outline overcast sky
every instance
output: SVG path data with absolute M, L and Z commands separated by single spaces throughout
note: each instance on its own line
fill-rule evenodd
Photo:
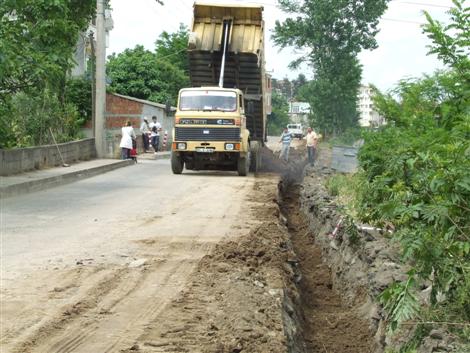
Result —
M 391 88 L 401 78 L 419 76 L 423 73 L 431 73 L 437 69 L 442 67 L 435 57 L 426 55 L 429 41 L 422 31 L 420 24 L 426 22 L 421 11 L 426 10 L 435 18 L 445 22 L 447 18 L 446 12 L 452 4 L 452 0 L 392 0 L 380 23 L 380 32 L 377 37 L 379 48 L 373 51 L 360 53 L 360 59 L 363 65 L 363 83 L 373 83 L 383 90 Z M 153 50 L 155 41 L 162 31 L 176 32 L 181 22 L 189 27 L 191 21 L 193 0 L 164 0 L 165 5 L 161 6 L 154 0 L 111 0 L 112 12 L 114 27 L 110 35 L 110 45 L 107 51 L 108 55 L 114 52 L 119 53 L 138 44 L 142 44 L 147 48 Z M 273 77 L 280 79 L 285 77 L 294 78 L 301 72 L 310 77 L 308 66 L 296 71 L 288 70 L 288 63 L 298 56 L 293 49 L 285 49 L 279 52 L 278 48 L 274 47 L 270 38 L 275 21 L 285 19 L 286 15 L 276 7 L 277 0 L 250 1 L 250 3 L 264 4 L 264 17 L 266 25 L 266 58 L 267 70 L 272 72 Z M 213 2 L 223 3 L 238 2 L 249 2 L 240 0 L 209 0 Z

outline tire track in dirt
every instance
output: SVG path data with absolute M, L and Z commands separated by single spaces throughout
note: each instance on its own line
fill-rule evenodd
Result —
M 98 281 L 96 285 L 90 289 L 80 298 L 73 303 L 62 308 L 59 315 L 50 319 L 46 322 L 42 324 L 37 328 L 25 339 L 14 348 L 12 352 L 17 353 L 30 352 L 34 352 L 36 347 L 40 345 L 50 337 L 62 331 L 68 325 L 78 318 L 93 310 L 99 303 L 100 298 L 114 289 L 120 282 L 120 278 L 129 270 L 124 268 L 120 268 L 109 273 L 104 274 L 104 278 Z
M 185 242 L 175 238 L 173 242 L 151 241 L 138 241 L 146 245 L 146 249 L 158 248 L 168 259 L 155 258 L 151 263 L 145 264 L 137 268 L 118 268 L 113 275 L 107 277 L 104 281 L 97 283 L 97 287 L 89 290 L 73 304 L 68 306 L 61 311 L 59 316 L 43 325 L 31 336 L 16 348 L 15 352 L 71 353 L 72 352 L 116 352 L 125 347 L 129 347 L 142 332 L 147 323 L 153 321 L 169 302 L 183 287 L 188 277 L 201 257 L 209 252 L 213 246 L 212 242 L 205 242 L 194 240 Z

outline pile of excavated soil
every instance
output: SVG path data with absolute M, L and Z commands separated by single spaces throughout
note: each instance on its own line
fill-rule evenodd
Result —
M 235 239 L 230 239 L 217 245 L 211 253 L 203 258 L 192 275 L 191 280 L 179 297 L 168 306 L 156 320 L 150 323 L 137 341 L 125 352 L 231 352 L 273 352 L 304 351 L 297 329 L 297 314 L 292 303 L 299 297 L 293 284 L 296 276 L 294 257 L 285 227 L 279 223 L 279 209 L 276 196 L 278 179 L 274 176 L 266 176 L 256 183 L 251 199 L 255 206 L 250 210 L 259 222 L 248 235 Z

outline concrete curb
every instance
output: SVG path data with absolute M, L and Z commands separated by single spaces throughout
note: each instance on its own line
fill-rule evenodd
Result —
M 71 183 L 78 180 L 88 178 L 111 171 L 116 169 L 134 164 L 133 160 L 122 160 L 115 163 L 94 167 L 65 174 L 46 178 L 29 181 L 3 187 L 0 187 L 0 198 L 5 198 L 42 190 Z

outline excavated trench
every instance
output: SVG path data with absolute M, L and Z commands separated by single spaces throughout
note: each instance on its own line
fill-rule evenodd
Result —
M 296 275 L 294 279 L 297 293 L 283 306 L 286 313 L 284 317 L 286 332 L 289 342 L 288 347 L 290 352 L 335 353 L 365 353 L 378 351 L 367 315 L 361 315 L 365 299 L 364 293 L 355 289 L 349 293 L 347 288 L 340 288 L 332 273 L 331 264 L 325 256 L 320 245 L 316 241 L 316 231 L 312 226 L 311 215 L 306 215 L 306 210 L 302 208 L 302 183 L 305 172 L 305 163 L 301 160 L 304 152 L 301 150 L 293 153 L 291 162 L 285 165 L 281 173 L 282 179 L 279 189 L 279 196 L 281 215 L 281 221 L 286 224 L 294 256 L 290 262 L 295 268 Z M 347 292 L 348 301 L 342 297 Z M 297 327 L 292 329 L 293 320 Z M 314 168 L 307 168 L 312 172 Z
M 359 317 L 356 311 L 343 301 L 339 292 L 334 288 L 331 271 L 326 261 L 324 261 L 320 246 L 316 245 L 314 236 L 300 207 L 299 193 L 300 185 L 292 184 L 284 188 L 281 209 L 287 220 L 287 225 L 294 251 L 297 257 L 298 270 L 301 275 L 297 285 L 300 294 L 299 309 L 302 319 L 300 323 L 306 352 L 321 352 L 362 353 L 373 352 L 372 347 L 373 335 L 370 331 L 367 321 Z

